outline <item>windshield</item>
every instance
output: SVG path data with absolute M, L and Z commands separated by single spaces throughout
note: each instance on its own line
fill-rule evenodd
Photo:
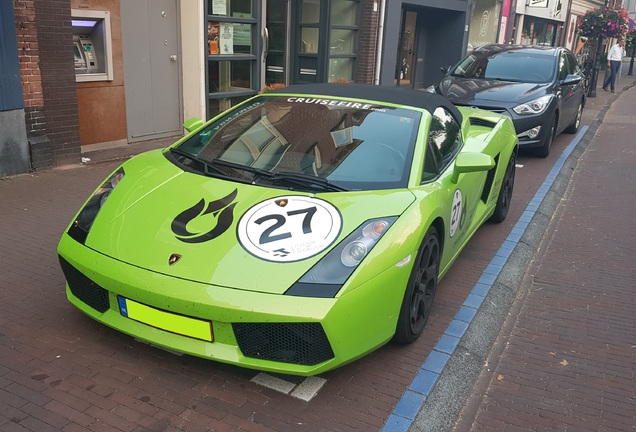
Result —
M 413 150 L 421 115 L 418 111 L 326 98 L 315 98 L 280 96 L 258 97 L 216 120 L 172 150 L 172 160 L 195 172 L 221 178 L 290 189 L 332 191 L 386 189 L 406 187 L 412 159 Z
M 556 72 L 556 65 L 554 56 L 523 50 L 510 50 L 512 51 L 492 52 L 486 53 L 475 51 L 464 59 L 452 70 L 451 75 L 457 77 L 533 83 L 544 83 L 552 81 Z

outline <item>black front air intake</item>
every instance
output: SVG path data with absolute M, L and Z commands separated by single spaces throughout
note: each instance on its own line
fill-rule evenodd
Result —
M 324 331 L 320 323 L 232 323 L 233 329 L 240 349 L 246 357 L 310 366 L 315 365 L 334 358 L 334 354 Z
M 73 295 L 97 311 L 103 313 L 108 310 L 110 306 L 109 299 L 109 295 L 108 291 L 101 287 L 75 268 L 63 258 L 59 255 L 59 260 L 61 267 L 70 289 Z

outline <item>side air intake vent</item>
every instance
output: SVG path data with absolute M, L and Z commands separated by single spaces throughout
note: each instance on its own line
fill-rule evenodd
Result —
M 470 122 L 471 126 L 480 126 L 487 127 L 493 129 L 496 125 L 496 123 L 483 119 L 474 117 L 470 117 Z
M 495 166 L 488 171 L 483 191 L 482 190 L 481 200 L 483 203 L 487 203 L 488 198 L 492 189 L 493 184 L 496 170 L 498 166 L 499 154 L 494 158 Z

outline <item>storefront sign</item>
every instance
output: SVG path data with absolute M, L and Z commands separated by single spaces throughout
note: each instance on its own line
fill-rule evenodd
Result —
M 528 7 L 542 7 L 547 8 L 548 6 L 549 0 L 529 0 L 528 4 L 527 2 Z

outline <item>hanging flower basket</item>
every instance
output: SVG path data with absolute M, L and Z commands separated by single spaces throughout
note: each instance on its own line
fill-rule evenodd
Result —
M 590 10 L 578 18 L 579 35 L 582 36 L 597 38 L 597 37 L 610 38 L 622 38 L 626 33 L 628 29 L 628 20 L 629 16 L 627 11 L 622 8 L 615 8 L 604 7 Z

